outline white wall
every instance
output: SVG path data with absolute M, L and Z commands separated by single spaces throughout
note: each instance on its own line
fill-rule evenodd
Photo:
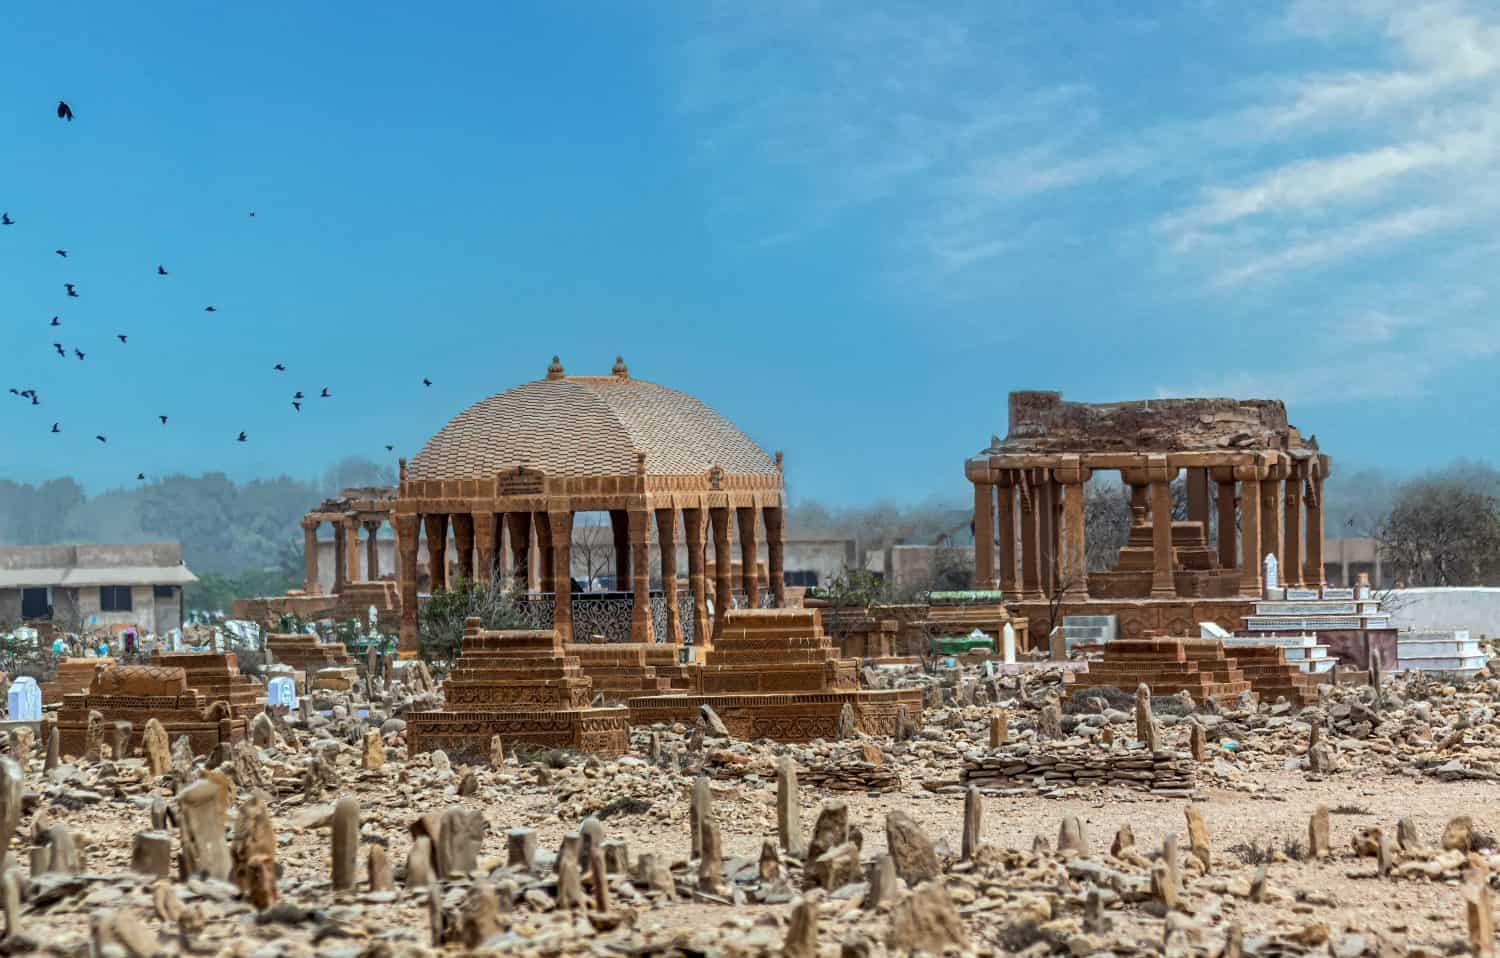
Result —
M 1477 638 L 1481 636 L 1500 636 L 1500 588 L 1471 587 L 1467 588 L 1409 588 L 1382 593 L 1393 624 L 1402 629 L 1425 630 L 1468 629 Z

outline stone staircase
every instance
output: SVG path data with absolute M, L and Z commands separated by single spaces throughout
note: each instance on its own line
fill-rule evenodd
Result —
M 1318 642 L 1315 635 L 1252 635 L 1228 636 L 1223 639 L 1225 646 L 1237 657 L 1243 648 L 1260 646 L 1281 648 L 1287 663 L 1297 666 L 1300 671 L 1311 674 L 1331 673 L 1336 661 L 1329 653 L 1329 647 Z
M 1152 637 L 1137 639 L 1118 639 L 1105 645 L 1102 661 L 1090 663 L 1089 671 L 1075 675 L 1078 688 L 1114 687 L 1128 693 L 1142 683 L 1149 685 L 1154 696 L 1169 696 L 1185 690 L 1200 702 L 1211 698 L 1227 708 L 1240 693 L 1251 690 L 1251 683 L 1233 660 L 1225 656 L 1223 644 L 1216 640 Z
M 1295 664 L 1287 660 L 1284 648 L 1275 645 L 1255 644 L 1237 644 L 1230 646 L 1226 642 L 1226 650 L 1232 654 L 1232 658 L 1263 702 L 1274 703 L 1280 698 L 1284 698 L 1298 708 L 1318 704 L 1317 686 L 1321 683 L 1314 675 L 1305 673 Z
M 1325 590 L 1321 597 L 1313 590 L 1289 590 L 1283 590 L 1289 598 L 1258 601 L 1252 614 L 1246 617 L 1245 628 L 1251 632 L 1299 632 L 1323 630 L 1354 630 L 1391 627 L 1389 617 L 1377 599 L 1348 597 L 1328 598 L 1327 594 L 1336 590 Z
M 1469 677 L 1486 665 L 1488 659 L 1467 630 L 1451 631 L 1406 631 L 1398 634 L 1396 671 L 1436 672 Z

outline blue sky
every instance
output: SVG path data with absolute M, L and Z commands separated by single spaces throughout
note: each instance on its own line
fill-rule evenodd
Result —
M 74 475 L 95 491 L 177 471 L 313 475 L 342 455 L 411 454 L 454 413 L 485 396 L 541 374 L 555 352 L 572 372 L 602 373 L 623 353 L 634 374 L 699 395 L 786 458 L 792 494 L 835 502 L 965 495 L 961 462 L 1004 428 L 1007 391 L 1049 387 L 1088 401 L 1185 395 L 1277 396 L 1337 461 L 1413 468 L 1486 453 L 1496 439 L 1491 385 L 1500 329 L 1492 316 L 1500 191 L 1500 9 L 1488 3 L 1337 0 L 1310 3 L 694 3 L 202 4 L 9 3 L 0 8 L 0 205 L 16 222 L 0 229 L 0 341 L 7 387 L 39 389 L 41 407 L 0 394 L 7 478 Z M 333 392 L 292 411 L 292 392 Z M 59 97 L 75 108 L 72 124 L 52 115 Z

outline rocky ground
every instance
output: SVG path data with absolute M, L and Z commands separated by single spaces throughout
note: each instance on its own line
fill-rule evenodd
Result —
M 1489 889 L 1500 861 L 1496 708 L 1500 679 L 1328 688 L 1317 707 L 1251 706 L 1225 711 L 1162 698 L 1136 712 L 1133 696 L 1067 695 L 1056 674 L 992 680 L 969 671 L 927 677 L 930 706 L 904 740 L 853 739 L 794 747 L 719 738 L 711 714 L 697 727 L 635 729 L 630 756 L 608 762 L 570 754 L 506 755 L 479 768 L 457 767 L 440 753 L 405 757 L 400 712 L 432 692 L 378 686 L 368 728 L 336 697 L 324 697 L 332 716 L 256 718 L 252 743 L 196 761 L 149 729 L 139 755 L 112 761 L 102 725 L 94 739 L 99 758 L 47 757 L 47 743 L 11 742 L 16 764 L 0 761 L 0 828 L 13 824 L 9 869 L 0 879 L 7 929 L 0 951 L 76 955 L 420 955 L 442 951 L 550 955 L 862 955 L 918 953 L 1446 954 L 1494 948 Z M 1141 739 L 1154 739 L 1158 756 L 1189 769 L 1187 789 L 1089 780 L 1090 769 L 1150 756 Z M 970 790 L 964 770 L 1002 761 L 1056 770 Z

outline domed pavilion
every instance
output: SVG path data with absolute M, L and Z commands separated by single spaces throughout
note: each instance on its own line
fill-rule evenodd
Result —
M 447 587 L 447 538 L 454 538 L 459 577 L 489 582 L 499 575 L 506 546 L 517 589 L 539 580 L 540 590 L 526 593 L 531 628 L 555 629 L 564 642 L 588 642 L 597 634 L 616 641 L 709 644 L 721 625 L 710 623 L 704 552 L 712 534 L 715 610 L 783 604 L 783 478 L 780 452 L 773 457 L 712 408 L 684 393 L 634 378 L 619 358 L 608 376 L 568 376 L 555 356 L 544 378 L 493 395 L 456 415 L 408 462 L 403 460 L 394 520 L 398 540 L 401 605 L 400 654 L 416 654 L 419 538 L 423 532 L 433 591 Z M 615 593 L 588 592 L 572 578 L 575 516 L 588 512 L 607 512 L 615 549 Z M 660 543 L 660 589 L 652 589 L 649 550 L 653 533 Z M 686 551 L 687 591 L 679 591 L 679 528 Z M 757 556 L 762 533 L 767 544 L 766 583 L 761 582 Z M 731 522 L 738 526 L 738 579 L 731 549 Z M 540 563 L 540 576 L 531 575 L 531 563 Z

